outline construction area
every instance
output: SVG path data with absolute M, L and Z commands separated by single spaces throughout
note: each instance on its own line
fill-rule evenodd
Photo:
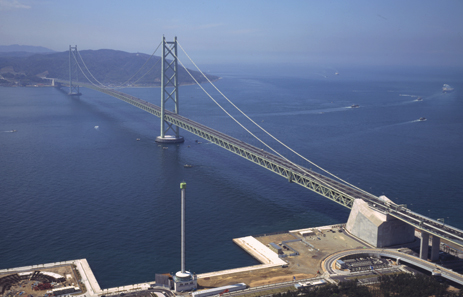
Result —
M 6 297 L 23 297 L 56 296 L 75 293 L 86 293 L 86 286 L 79 282 L 81 278 L 79 272 L 74 264 L 65 264 L 61 265 L 57 265 L 49 268 L 41 267 L 36 267 L 33 269 L 27 269 L 22 271 L 0 272 L 0 294 Z

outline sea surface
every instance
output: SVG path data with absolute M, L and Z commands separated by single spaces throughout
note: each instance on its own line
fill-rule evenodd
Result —
M 81 98 L 71 98 L 55 88 L 0 88 L 0 269 L 51 262 L 86 258 L 102 288 L 118 286 L 154 280 L 155 273 L 175 272 L 180 269 L 180 182 L 187 182 L 187 236 L 186 268 L 196 274 L 258 264 L 256 260 L 233 243 L 232 238 L 347 222 L 349 210 L 242 158 L 184 131 L 185 143 L 178 145 L 158 145 L 154 140 L 160 133 L 160 120 L 152 115 L 107 95 L 88 89 L 81 89 Z M 294 150 L 335 175 L 376 195 L 385 195 L 415 211 L 463 229 L 463 69 L 451 68 L 350 68 L 331 70 L 261 68 L 215 67 L 208 72 L 223 77 L 214 84 L 234 103 L 265 129 Z M 227 116 L 198 86 L 182 86 L 180 90 L 180 114 L 244 141 L 268 150 Z M 252 132 L 290 159 L 308 168 L 316 167 L 291 153 L 251 124 L 209 85 L 204 85 L 210 94 Z M 122 91 L 159 105 L 160 88 L 131 88 Z M 441 93 L 444 82 L 455 88 L 453 93 Z M 356 103 L 360 108 L 348 108 Z

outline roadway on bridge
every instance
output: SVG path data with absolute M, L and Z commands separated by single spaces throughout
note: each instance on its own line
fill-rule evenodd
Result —
M 463 248 L 463 231 L 412 211 L 404 207 L 383 200 L 374 195 L 360 189 L 355 188 L 303 167 L 262 149 L 256 147 L 194 121 L 175 113 L 165 110 L 164 120 L 185 130 L 209 141 L 255 163 L 285 178 L 291 182 L 296 183 L 348 208 L 352 208 L 354 199 L 362 199 L 368 203 L 371 208 L 377 211 L 388 214 L 418 229 L 447 240 Z M 161 118 L 161 108 L 153 104 L 130 95 L 112 89 L 102 88 L 90 84 L 78 83 L 82 86 L 102 92 L 131 104 Z M 63 80 L 55 79 L 59 83 L 68 83 Z

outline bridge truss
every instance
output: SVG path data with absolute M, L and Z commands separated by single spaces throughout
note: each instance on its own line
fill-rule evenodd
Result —
M 350 209 L 355 199 L 361 199 L 367 202 L 371 208 L 377 211 L 388 214 L 418 229 L 447 240 L 463 248 L 463 230 L 458 229 L 409 210 L 403 206 L 385 202 L 372 194 L 356 189 L 325 176 L 291 162 L 273 154 L 220 132 L 175 113 L 166 110 L 164 114 L 164 120 L 202 138 L 267 169 L 283 177 L 292 183 L 300 185 L 318 194 Z M 158 106 L 130 95 L 115 90 L 103 88 L 90 84 L 80 83 L 81 86 L 93 89 L 107 94 L 148 112 L 160 118 L 162 109 Z M 66 81 L 55 79 L 58 83 L 66 83 Z
M 202 138 L 242 157 L 271 171 L 285 178 L 290 182 L 298 184 L 350 209 L 355 199 L 358 198 L 372 200 L 364 194 L 360 197 L 355 197 L 354 193 L 349 193 L 350 188 L 338 182 L 288 161 L 280 157 L 251 145 L 232 137 L 182 116 L 173 112 L 164 110 L 164 120 Z M 118 91 L 100 88 L 92 85 L 85 84 L 86 87 L 102 92 L 126 102 L 161 118 L 162 109 L 158 106 L 140 99 Z

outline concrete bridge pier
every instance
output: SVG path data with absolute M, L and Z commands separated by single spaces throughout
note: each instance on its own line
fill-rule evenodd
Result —
M 429 233 L 422 231 L 421 232 L 420 254 L 420 259 L 426 260 L 428 259 L 429 243 Z M 431 249 L 431 255 L 430 260 L 432 261 L 436 261 L 439 259 L 440 243 L 440 238 L 435 236 L 432 236 Z
M 433 236 L 432 239 L 431 259 L 431 261 L 435 261 L 439 260 L 440 242 L 440 238 L 435 236 Z
M 428 256 L 429 240 L 429 233 L 423 232 L 425 231 L 421 231 L 421 235 L 420 252 L 420 258 L 424 260 L 427 260 Z

